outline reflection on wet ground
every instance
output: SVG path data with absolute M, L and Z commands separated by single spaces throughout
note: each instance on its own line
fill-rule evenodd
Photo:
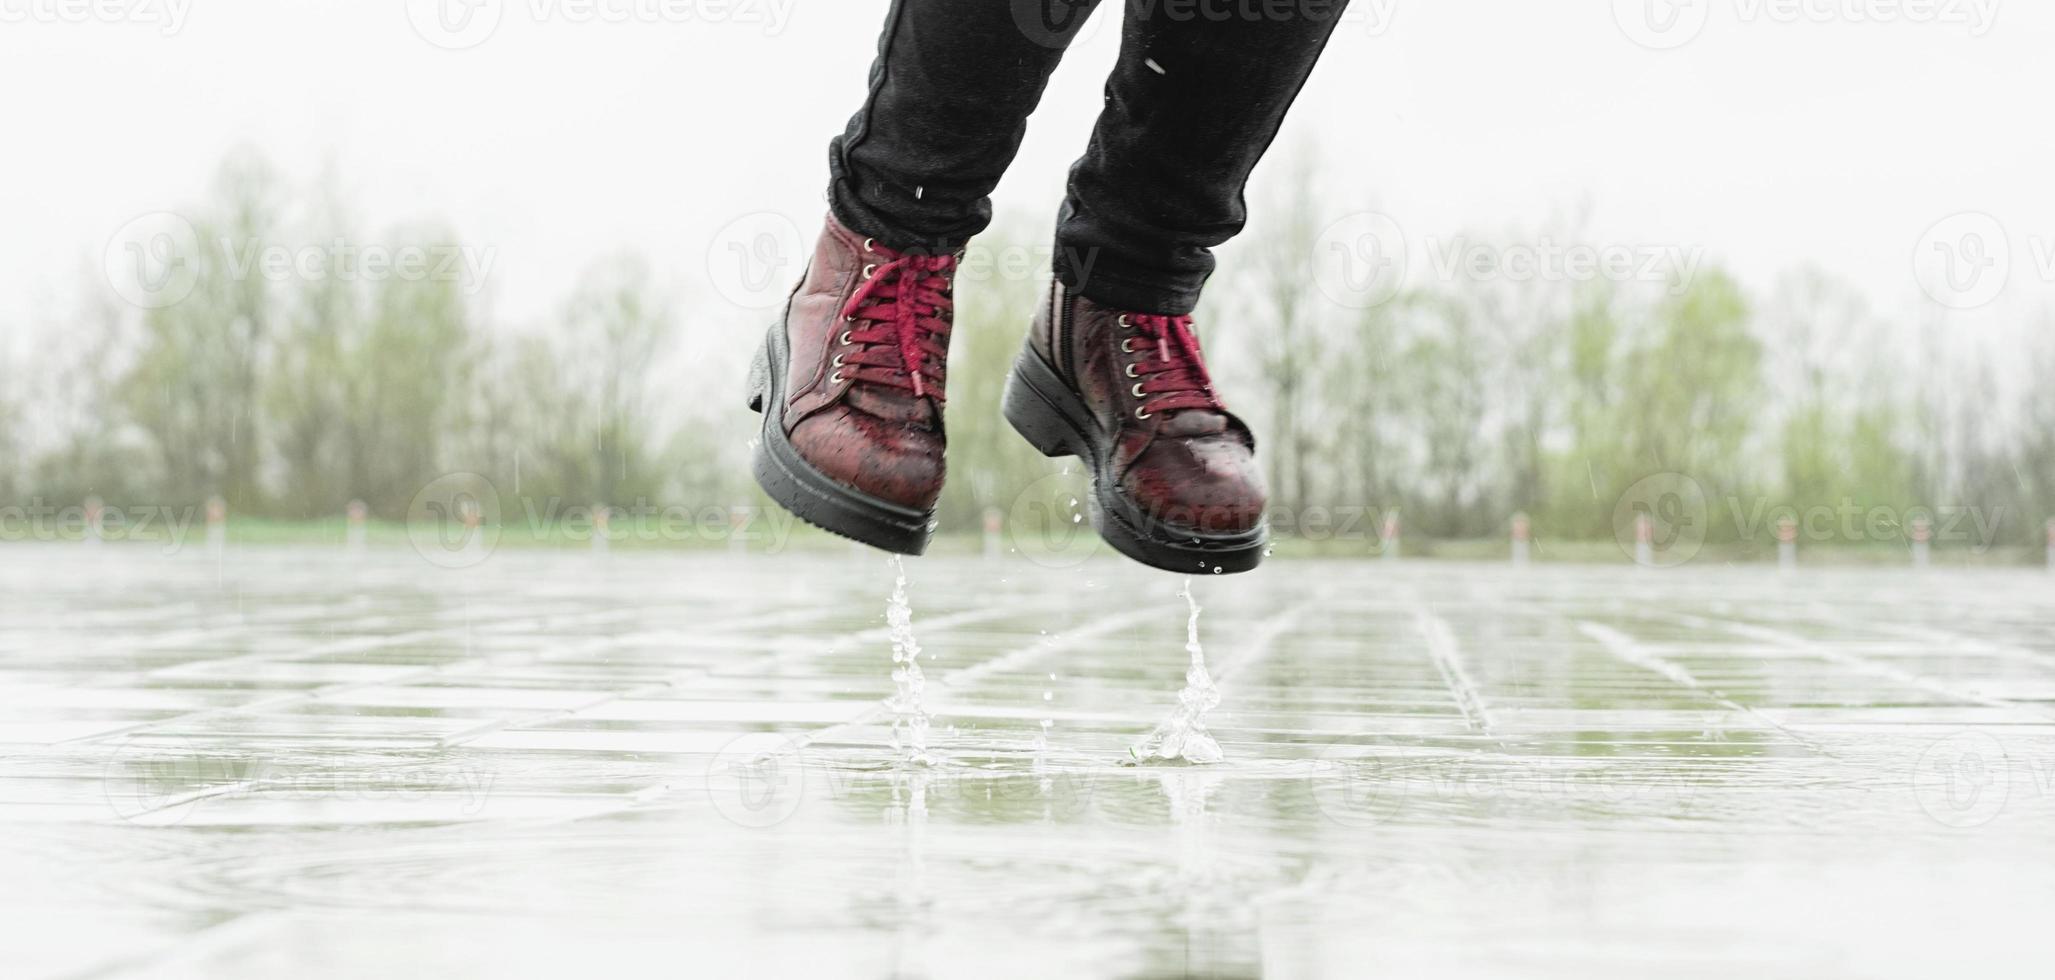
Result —
M 2039 935 L 2055 895 L 2055 581 L 2040 572 L 1613 568 L 1278 562 L 1251 576 L 1196 580 L 1206 655 L 1221 701 L 1206 720 L 1226 759 L 1207 766 L 1124 766 L 1135 743 L 1173 712 L 1189 661 L 1179 580 L 1110 560 L 1052 570 L 1013 560 L 927 559 L 906 563 L 934 764 L 896 762 L 890 565 L 877 556 L 693 557 L 498 555 L 470 570 L 438 570 L 407 553 L 360 558 L 257 550 L 224 564 L 139 551 L 12 547 L 0 553 L 0 935 L 0 977 L 683 976 L 2040 976 Z

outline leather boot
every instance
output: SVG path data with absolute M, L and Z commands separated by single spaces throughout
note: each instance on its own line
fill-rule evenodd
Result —
M 1190 318 L 1109 309 L 1070 293 L 1056 281 L 1038 315 L 1006 389 L 1005 414 L 1013 426 L 1044 455 L 1080 457 L 1093 475 L 1092 521 L 1105 540 L 1126 555 L 1153 567 L 1189 573 L 1238 572 L 1255 568 L 1267 550 L 1266 493 L 1250 429 L 1224 407 L 1214 392 Z
M 903 254 L 847 228 L 830 216 L 781 323 L 772 327 L 752 369 L 749 406 L 765 414 L 752 468 L 758 482 L 772 499 L 811 524 L 884 550 L 906 554 L 922 554 L 931 534 L 934 506 L 943 486 L 945 373 L 953 314 L 952 281 L 959 255 Z

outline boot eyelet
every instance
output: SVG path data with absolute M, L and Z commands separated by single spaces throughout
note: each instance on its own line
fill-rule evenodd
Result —
M 1131 386 L 1131 393 L 1134 397 L 1139 398 L 1144 397 L 1143 384 L 1139 382 Z
M 875 238 L 867 238 L 863 244 L 864 251 L 868 253 L 875 251 Z
M 831 365 L 832 368 L 839 369 L 844 366 L 843 361 L 843 355 L 838 354 L 833 359 Z
M 829 381 L 832 384 L 839 384 L 844 383 L 845 379 L 839 370 L 831 374 Z
M 877 268 L 876 264 L 867 264 L 862 271 L 862 279 L 867 280 L 872 279 Z
M 1137 408 L 1134 413 L 1135 417 L 1139 420 L 1147 420 L 1153 416 L 1149 413 L 1145 412 L 1141 408 Z
M 1120 327 L 1130 330 L 1133 326 L 1132 320 L 1128 314 L 1123 313 L 1118 316 L 1117 322 Z
M 1124 353 L 1133 353 L 1132 338 L 1123 339 L 1120 345 L 1120 350 Z
M 838 344 L 842 346 L 847 346 L 852 342 L 851 337 L 851 331 L 845 330 L 839 335 Z
M 1131 379 L 1140 377 L 1138 376 L 1136 365 L 1132 364 L 1128 364 L 1125 368 L 1125 375 Z

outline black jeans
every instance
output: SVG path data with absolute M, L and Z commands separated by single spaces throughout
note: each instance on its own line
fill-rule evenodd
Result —
M 1243 193 L 1250 171 L 1268 147 L 1346 6 L 1346 0 L 1118 0 L 1125 4 L 1120 55 L 1086 153 L 1073 167 L 1056 231 L 1055 272 L 1068 286 L 1097 303 L 1138 313 L 1189 313 L 1215 264 L 1210 249 L 1238 233 L 1247 219 Z M 830 204 L 838 220 L 894 249 L 937 252 L 958 248 L 991 221 L 990 194 L 1014 156 L 1047 80 L 1097 0 L 893 0 L 881 37 L 866 102 L 831 146 Z

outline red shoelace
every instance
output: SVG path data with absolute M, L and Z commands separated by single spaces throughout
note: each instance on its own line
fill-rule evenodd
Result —
M 1137 356 L 1126 368 L 1127 377 L 1135 380 L 1131 393 L 1144 400 L 1137 410 L 1137 418 L 1147 418 L 1161 412 L 1189 409 L 1224 410 L 1215 397 L 1190 316 L 1168 316 L 1144 314 L 1122 314 L 1120 323 L 1140 333 L 1144 339 L 1124 338 L 1121 345 L 1122 352 Z
M 915 397 L 932 397 L 938 405 L 943 401 L 948 338 L 953 301 L 950 294 L 951 274 L 957 263 L 956 255 L 904 255 L 867 242 L 866 249 L 885 258 L 885 262 L 865 266 L 865 279 L 846 304 L 841 314 L 850 326 L 837 339 L 842 346 L 858 348 L 853 352 L 836 356 L 835 363 L 845 378 L 909 390 Z

